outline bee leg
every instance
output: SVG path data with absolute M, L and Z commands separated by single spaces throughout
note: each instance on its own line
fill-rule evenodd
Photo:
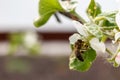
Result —
M 84 60 L 80 52 L 80 51 L 77 50 L 75 53 L 77 58 L 81 61 L 83 62 Z

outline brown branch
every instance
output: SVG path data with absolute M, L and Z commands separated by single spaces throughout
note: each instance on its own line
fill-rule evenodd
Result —
M 61 14 L 73 20 L 79 21 L 82 25 L 84 23 L 78 19 L 80 18 L 76 17 L 78 16 L 72 14 L 68 12 L 58 12 Z

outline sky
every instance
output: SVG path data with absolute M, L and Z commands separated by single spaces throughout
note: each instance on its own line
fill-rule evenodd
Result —
M 62 20 L 62 23 L 55 22 L 57 21 L 55 19 L 53 15 L 50 20 L 45 25 L 40 28 L 35 28 L 33 24 L 34 19 L 37 18 L 38 14 L 38 1 L 40 0 L 0 0 L 0 32 L 13 31 L 28 30 L 32 30 L 34 29 L 39 31 L 48 32 L 54 32 L 52 31 L 59 32 L 66 32 L 73 31 L 76 29 L 73 26 L 73 25 L 70 20 L 60 15 L 60 19 Z M 116 2 L 114 1 L 116 0 L 97 0 L 95 1 L 99 2 L 102 6 L 103 11 L 107 11 L 116 10 L 117 8 L 118 7 Z M 87 17 L 85 13 L 86 8 L 88 5 L 90 1 L 91 0 L 78 0 L 79 2 L 78 8 L 76 9 L 77 13 L 81 15 L 83 18 L 87 19 Z

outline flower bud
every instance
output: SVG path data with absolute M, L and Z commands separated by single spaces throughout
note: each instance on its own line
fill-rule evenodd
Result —
M 119 64 L 120 64 L 120 52 L 119 52 L 116 57 L 115 60 L 116 63 Z

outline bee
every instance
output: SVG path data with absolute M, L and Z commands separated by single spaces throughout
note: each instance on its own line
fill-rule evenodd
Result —
M 76 58 L 77 58 L 81 61 L 82 61 L 83 63 L 84 59 L 82 55 L 89 47 L 88 44 L 81 40 L 77 40 L 77 42 L 75 42 L 74 47 L 74 52 L 76 56 Z

